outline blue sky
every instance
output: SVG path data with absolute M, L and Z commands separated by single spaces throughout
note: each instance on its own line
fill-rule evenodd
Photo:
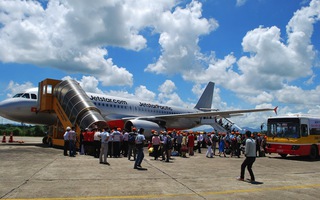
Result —
M 132 1 L 121 0 L 115 1 L 97 1 L 93 4 L 89 1 L 62 0 L 58 1 L 11 1 L 1 0 L 0 5 L 0 101 L 29 87 L 36 87 L 38 83 L 45 78 L 62 79 L 70 77 L 78 80 L 86 91 L 102 93 L 193 108 L 207 83 L 211 81 L 216 82 L 213 107 L 224 110 L 270 107 L 279 106 L 279 114 L 294 113 L 318 114 L 320 110 L 320 87 L 319 83 L 320 65 L 319 53 L 320 45 L 320 0 L 212 0 L 200 1 L 150 0 Z M 231 119 L 242 127 L 258 127 L 273 113 L 254 113 Z

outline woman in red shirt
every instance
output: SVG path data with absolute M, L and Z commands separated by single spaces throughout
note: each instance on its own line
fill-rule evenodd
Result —
M 194 147 L 194 143 L 195 139 L 194 135 L 192 131 L 191 130 L 188 136 L 188 151 L 190 156 L 193 156 L 194 154 L 194 150 L 193 152 Z

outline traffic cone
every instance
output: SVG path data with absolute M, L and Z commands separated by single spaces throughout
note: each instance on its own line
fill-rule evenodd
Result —
M 4 132 L 3 135 L 2 143 L 6 143 L 6 134 Z
M 9 141 L 7 142 L 12 143 L 13 141 L 13 132 L 11 132 L 10 135 Z

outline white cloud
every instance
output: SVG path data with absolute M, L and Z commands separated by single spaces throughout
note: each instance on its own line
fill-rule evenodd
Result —
M 287 103 L 300 104 L 306 106 L 311 105 L 312 107 L 315 105 L 319 105 L 320 93 L 320 86 L 317 86 L 315 89 L 311 90 L 303 90 L 302 88 L 295 86 L 285 86 L 283 89 L 276 92 L 276 95 L 279 102 Z
M 26 82 L 22 84 L 17 83 L 13 81 L 10 81 L 7 87 L 6 91 L 10 92 L 6 94 L 8 98 L 14 97 L 12 96 L 18 93 L 24 92 L 29 89 L 36 87 L 30 82 Z
M 153 101 L 155 100 L 156 94 L 153 92 L 147 89 L 146 86 L 143 86 L 141 85 L 135 89 L 135 98 L 136 96 L 138 100 L 139 99 L 143 101 Z
M 167 93 L 165 94 L 172 93 L 176 88 L 175 84 L 174 82 L 170 80 L 166 80 L 162 85 L 160 85 L 158 90 L 162 93 Z
M 247 1 L 248 0 L 236 0 L 236 6 L 240 6 L 239 7 L 244 5 Z
M 95 77 L 91 76 L 83 76 L 81 80 L 79 81 L 80 83 L 80 85 L 85 91 L 94 93 L 98 93 L 102 94 L 103 92 L 98 88 L 99 82 Z
M 159 33 L 160 35 L 159 43 L 162 49 L 162 54 L 155 63 L 149 64 L 145 71 L 152 72 L 159 74 L 167 74 L 184 73 L 192 69 L 199 68 L 201 61 L 204 57 L 200 52 L 200 47 L 198 46 L 199 36 L 209 34 L 210 32 L 218 27 L 218 23 L 213 19 L 208 19 L 202 18 L 202 3 L 193 0 L 191 3 L 187 5 L 185 9 L 177 6 L 173 12 L 163 12 L 156 23 L 154 21 L 154 32 Z
M 261 103 L 268 103 L 278 98 L 275 91 L 280 91 L 296 80 L 302 78 L 314 77 L 313 64 L 316 59 L 316 52 L 311 42 L 311 38 L 315 23 L 319 22 L 320 1 L 314 0 L 309 6 L 296 11 L 287 26 L 287 41 L 280 37 L 281 31 L 278 27 L 274 26 L 268 27 L 259 27 L 247 32 L 243 40 L 242 44 L 244 55 L 238 59 L 231 53 L 222 59 L 216 58 L 213 52 L 209 59 L 208 67 L 203 65 L 201 71 L 190 71 L 183 74 L 184 79 L 202 83 L 214 80 L 218 84 L 231 91 L 236 92 L 237 96 L 252 104 Z M 295 100 L 286 98 L 286 102 L 289 103 Z
M 181 98 L 179 96 L 175 91 L 177 88 L 174 82 L 170 80 L 166 80 L 162 85 L 160 85 L 158 89 L 160 93 L 158 95 L 158 101 L 163 104 L 174 105 L 174 106 L 185 107 L 190 107 L 190 104 L 183 102 Z

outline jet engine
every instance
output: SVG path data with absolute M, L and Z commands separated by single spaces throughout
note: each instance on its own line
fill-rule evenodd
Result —
M 146 138 L 150 138 L 151 136 L 151 130 L 160 131 L 166 130 L 164 124 L 165 126 L 165 122 L 161 121 L 158 123 L 152 121 L 142 120 L 128 120 L 130 121 L 126 121 L 125 126 L 124 124 L 125 129 L 131 131 L 131 128 L 134 127 L 138 129 L 143 128 L 145 129 L 144 134 Z

